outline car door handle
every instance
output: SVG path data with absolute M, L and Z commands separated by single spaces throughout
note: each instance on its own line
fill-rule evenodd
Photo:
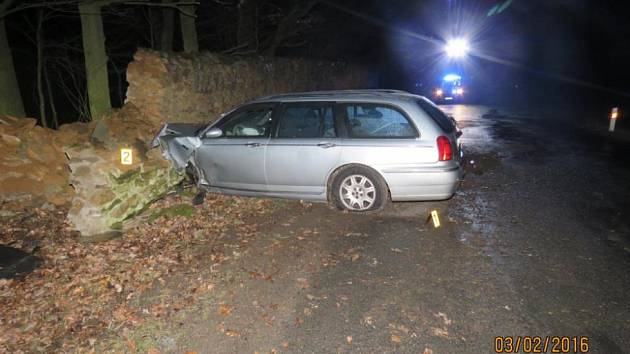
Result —
M 262 144 L 255 142 L 249 142 L 244 144 L 246 145 L 244 146 L 257 147 L 261 145 Z
M 333 143 L 318 143 L 317 146 L 323 148 L 329 148 L 334 147 L 337 145 Z

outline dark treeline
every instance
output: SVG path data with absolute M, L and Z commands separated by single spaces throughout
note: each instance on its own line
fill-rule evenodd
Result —
M 0 4 L 0 114 L 37 117 L 41 125 L 55 128 L 64 122 L 96 120 L 112 107 L 120 107 L 124 100 L 126 89 L 125 70 L 137 48 L 142 47 L 166 51 L 188 52 L 192 53 L 205 50 L 232 55 L 299 56 L 320 59 L 350 59 L 354 61 L 366 61 L 361 41 L 344 16 L 317 0 L 298 1 L 278 0 L 205 0 L 199 1 L 177 0 L 3 0 Z M 346 36 L 355 36 L 353 41 L 339 40 L 339 25 L 344 23 Z

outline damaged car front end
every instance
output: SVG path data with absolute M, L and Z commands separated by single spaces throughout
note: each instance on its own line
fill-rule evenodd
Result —
M 152 141 L 152 148 L 160 147 L 163 157 L 172 162 L 173 166 L 179 171 L 184 170 L 188 165 L 196 148 L 201 145 L 201 140 L 200 135 L 208 125 L 204 124 L 174 123 L 166 123 Z

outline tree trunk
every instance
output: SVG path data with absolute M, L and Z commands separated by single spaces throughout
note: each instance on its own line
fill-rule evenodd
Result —
M 240 0 L 238 4 L 238 16 L 237 39 L 237 47 L 247 50 L 252 50 L 257 49 L 256 28 L 257 25 L 256 20 L 256 12 L 257 2 L 254 0 Z
M 44 67 L 43 72 L 48 94 L 48 100 L 51 108 L 52 114 L 52 118 L 53 128 L 56 129 L 59 127 L 58 117 L 58 113 L 57 112 L 51 85 L 49 78 L 48 71 L 47 72 L 45 65 Z
M 11 50 L 6 33 L 5 24 L 3 19 L 0 19 L 0 114 L 4 114 L 19 117 L 24 117 L 25 115 L 22 99 L 16 76 Z
M 98 3 L 83 3 L 79 5 L 82 28 L 82 34 L 89 102 L 90 112 L 92 120 L 99 120 L 111 107 L 111 101 L 110 97 L 107 65 L 108 59 L 105 47 L 105 38 L 101 15 L 101 10 L 102 4 Z
M 149 36 L 150 48 L 156 50 L 157 50 L 156 45 L 156 39 L 157 35 L 155 32 L 154 26 L 155 16 L 151 6 L 148 6 L 146 10 L 147 11 L 147 15 L 146 15 L 149 28 Z
M 166 8 L 162 10 L 162 25 L 161 34 L 160 49 L 163 51 L 173 51 L 174 23 L 174 10 L 171 8 Z M 171 3 L 171 0 L 162 0 L 163 4 Z
M 43 64 L 44 60 L 43 53 L 43 37 L 42 33 L 43 17 L 43 11 L 44 11 L 41 7 L 38 11 L 38 18 L 36 34 L 37 52 L 37 87 L 39 106 L 40 117 L 40 122 L 43 127 L 47 128 L 48 126 L 46 116 L 46 108 L 44 92 L 43 85 Z
M 183 6 L 180 6 L 181 10 L 180 15 L 181 28 L 184 50 L 184 52 L 189 53 L 194 53 L 198 52 L 198 43 L 195 17 L 196 7 L 195 5 L 187 5 Z

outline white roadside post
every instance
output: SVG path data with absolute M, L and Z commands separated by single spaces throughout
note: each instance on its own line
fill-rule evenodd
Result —
M 619 113 L 618 112 L 618 107 L 613 107 L 615 108 L 612 108 L 610 116 L 609 128 L 609 132 L 614 132 L 616 121 L 618 117 Z

